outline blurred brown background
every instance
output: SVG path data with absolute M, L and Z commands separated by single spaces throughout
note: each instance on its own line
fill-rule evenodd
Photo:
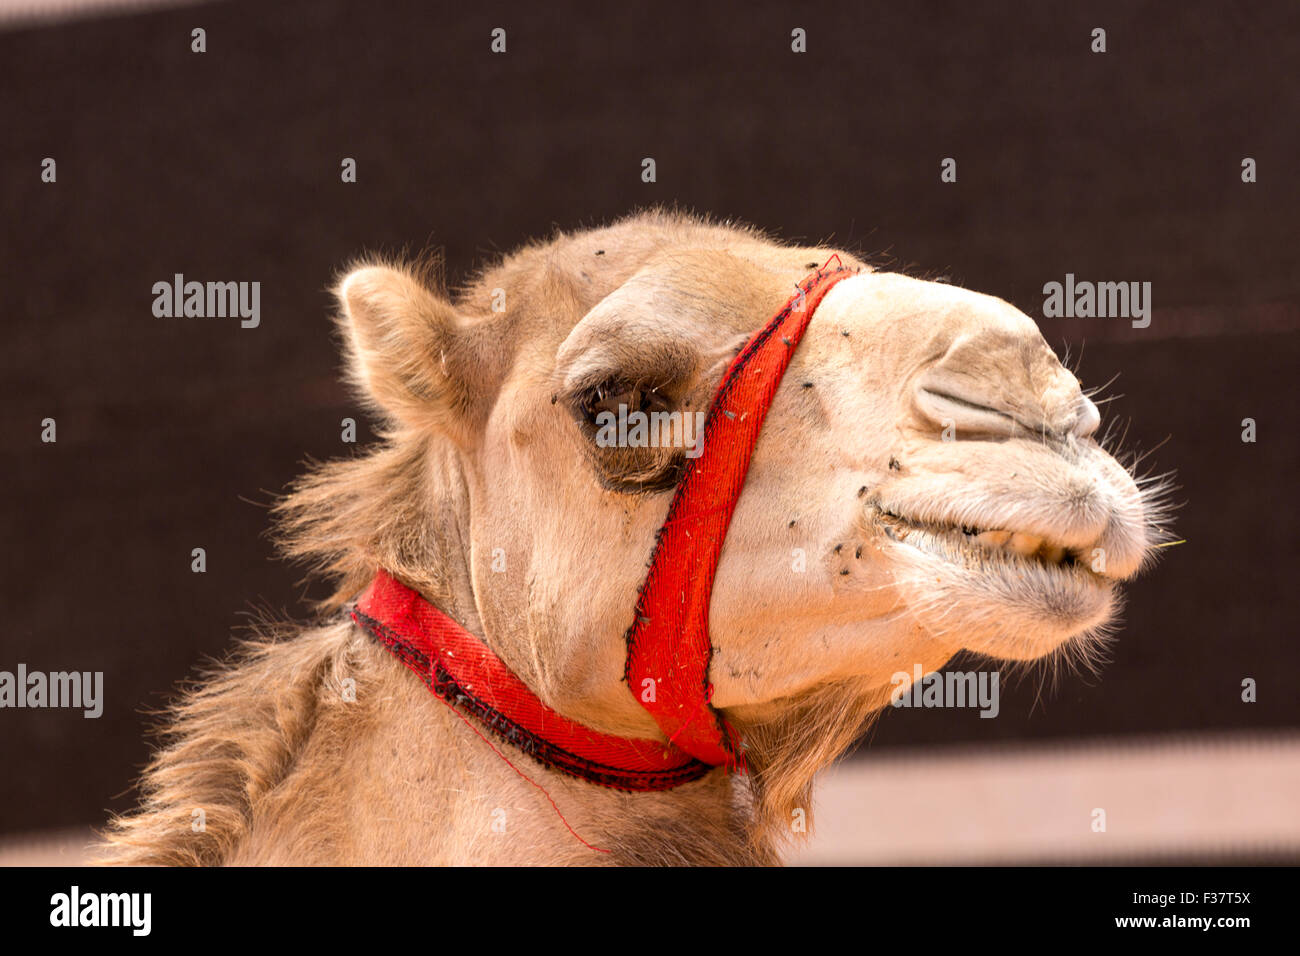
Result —
M 1040 320 L 1050 344 L 1077 357 L 1085 385 L 1117 378 L 1105 415 L 1133 420 L 1127 438 L 1156 470 L 1178 469 L 1181 545 L 1130 590 L 1124 628 L 1100 679 L 1068 675 L 1043 694 L 1032 677 L 1004 690 L 1000 718 L 981 721 L 975 711 L 893 711 L 872 732 L 871 754 L 935 745 L 1297 728 L 1295 367 L 1300 340 L 1296 181 L 1300 10 L 1294 3 L 1061 5 L 869 4 L 852 9 L 756 3 L 719 9 L 661 2 L 616 10 L 556 1 L 530 11 L 471 5 L 292 0 L 205 5 L 53 25 L 12 27 L 0 34 L 0 197 L 6 215 L 0 278 L 5 313 L 0 441 L 6 619 L 0 669 L 105 671 L 105 715 L 86 721 L 78 711 L 0 711 L 0 832 L 95 823 L 131 802 L 125 792 L 146 756 L 143 709 L 156 708 L 205 655 L 223 653 L 251 607 L 305 618 L 312 587 L 271 553 L 265 506 L 309 457 L 340 455 L 339 419 L 362 416 L 339 384 L 325 288 L 334 271 L 359 252 L 443 247 L 452 283 L 486 258 L 552 230 L 594 224 L 650 203 L 669 203 L 871 253 L 876 261 L 996 294 L 1041 318 L 1042 284 L 1065 278 L 1152 282 L 1153 324 L 1136 331 L 1123 320 Z M 151 286 L 179 271 L 192 278 L 262 282 L 262 326 L 243 331 L 236 320 L 154 319 Z M 341 158 L 357 158 L 359 183 L 339 183 Z M 957 158 L 958 183 L 939 183 L 941 158 Z M 58 444 L 40 443 L 40 420 L 57 418 Z M 508 54 L 489 53 L 489 32 L 508 30 Z M 790 30 L 808 30 L 808 54 L 790 53 Z M 1240 702 L 1243 677 L 1259 680 L 1259 703 Z M 190 550 L 207 548 L 208 573 L 190 573 Z M 208 53 L 190 53 L 190 29 L 206 28 Z M 40 183 L 40 161 L 57 159 L 58 184 Z M 1090 31 L 1106 28 L 1109 52 L 1090 53 Z M 640 182 L 641 158 L 656 158 L 658 183 Z M 1258 420 L 1258 443 L 1240 442 L 1242 418 Z M 1259 182 L 1240 182 L 1244 156 L 1258 160 Z

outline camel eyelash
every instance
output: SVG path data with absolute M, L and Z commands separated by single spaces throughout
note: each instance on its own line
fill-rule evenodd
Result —
M 645 414 L 671 411 L 675 406 L 675 402 L 661 387 L 640 381 L 635 382 L 610 378 L 603 381 L 598 385 L 579 390 L 574 396 L 570 404 L 580 422 L 594 428 L 597 424 L 597 418 L 603 411 L 618 416 L 621 408 L 627 412 L 639 412 Z

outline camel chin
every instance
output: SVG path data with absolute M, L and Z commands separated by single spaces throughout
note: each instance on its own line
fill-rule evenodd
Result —
M 925 630 L 941 638 L 953 631 L 960 631 L 963 648 L 1006 660 L 1032 660 L 1049 655 L 1071 640 L 1102 631 L 1112 618 L 1116 601 L 1114 582 L 1092 572 L 1073 552 L 1066 551 L 1064 557 L 1054 560 L 1043 551 L 1061 551 L 1058 545 L 1043 545 L 1030 554 L 1017 553 L 1010 544 L 989 543 L 1013 537 L 1033 548 L 1041 538 L 999 530 L 972 534 L 960 528 L 913 523 L 881 510 L 871 517 L 890 541 L 885 548 L 910 594 L 913 616 Z

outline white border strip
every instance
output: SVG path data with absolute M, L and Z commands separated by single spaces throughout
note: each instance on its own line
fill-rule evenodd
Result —
M 1300 733 L 1271 736 L 1226 735 L 1109 741 L 1032 749 L 1004 748 L 974 752 L 968 749 L 912 755 L 870 755 L 843 763 L 825 774 L 815 795 L 815 834 L 788 862 L 809 865 L 1135 862 L 1146 859 L 1194 863 L 1248 857 L 1300 860 Z M 1105 833 L 1093 830 L 1094 809 L 1105 810 Z
M 815 833 L 788 861 L 793 864 L 821 865 L 1170 862 L 1191 863 L 1253 858 L 1300 862 L 1300 733 L 1271 736 L 1222 735 L 1104 741 L 1032 747 L 959 748 L 894 754 L 869 751 L 825 773 L 817 791 Z M 80 865 L 91 833 L 82 828 L 12 836 L 0 841 L 0 866 Z M 1094 808 L 1106 810 L 1106 832 L 1092 831 Z
M 0 29 L 11 29 L 54 24 L 78 20 L 137 14 L 165 8 L 198 5 L 212 0 L 0 0 Z

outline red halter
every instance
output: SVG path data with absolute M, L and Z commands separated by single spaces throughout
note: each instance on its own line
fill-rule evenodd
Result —
M 795 349 L 826 292 L 854 271 L 842 268 L 807 276 L 784 307 L 750 338 L 724 373 L 707 415 L 701 456 L 689 460 L 654 546 L 649 572 L 639 592 L 633 623 L 628 632 L 625 678 L 639 703 L 653 716 L 669 743 L 621 738 L 590 729 L 549 709 L 484 643 L 382 569 L 352 611 L 353 619 L 418 674 L 435 694 L 457 710 L 473 715 L 497 736 L 557 770 L 612 788 L 633 791 L 663 790 L 697 779 L 716 766 L 744 771 L 745 763 L 739 734 L 711 704 L 709 610 L 714 574 L 763 421 Z

